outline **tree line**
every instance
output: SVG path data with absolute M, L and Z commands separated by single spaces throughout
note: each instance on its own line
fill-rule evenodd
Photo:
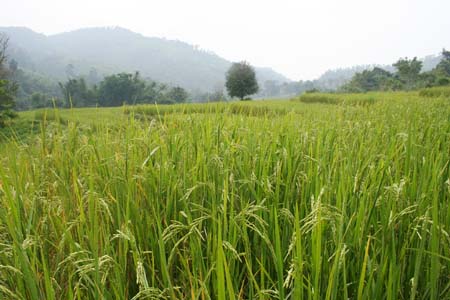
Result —
M 318 79 L 311 80 L 286 82 L 281 82 L 270 80 L 264 82 L 257 96 L 260 98 L 287 97 L 304 93 L 317 91 L 324 92 L 356 92 L 410 90 L 421 89 L 426 87 L 441 86 L 448 85 L 450 80 L 450 74 L 449 51 L 443 50 L 441 56 L 431 56 L 425 57 L 422 62 L 416 58 L 410 59 L 406 58 L 402 58 L 392 65 L 363 65 L 340 69 L 330 70 L 321 75 Z
M 26 70 L 22 70 L 14 59 L 10 60 L 7 59 L 8 38 L 0 33 L 0 125 L 15 115 L 14 110 L 22 110 L 55 106 L 62 107 L 119 106 L 125 104 L 137 104 L 154 103 L 163 104 L 182 103 L 188 101 L 190 94 L 180 86 L 173 86 L 140 77 L 139 72 L 129 73 L 124 72 L 107 76 L 102 79 L 93 71 L 87 76 L 88 81 L 82 76 L 75 76 L 69 64 L 66 71 L 68 79 L 64 82 L 56 82 L 50 79 Z M 91 79 L 95 77 L 95 82 Z
M 83 76 L 68 76 L 67 81 L 61 82 L 55 82 L 45 77 L 17 68 L 11 70 L 9 80 L 17 83 L 16 104 L 15 108 L 18 110 L 23 110 L 56 106 L 59 107 L 81 107 L 104 106 L 118 106 L 124 104 L 141 104 L 148 103 L 169 104 L 186 102 L 190 97 L 189 93 L 184 89 L 180 87 L 157 82 L 149 79 L 145 79 L 140 76 L 139 72 L 131 73 L 126 72 L 115 74 L 93 81 L 91 73 L 87 77 Z
M 172 87 L 166 84 L 160 83 L 150 80 L 145 80 L 140 76 L 139 72 L 131 73 L 124 72 L 107 76 L 97 85 L 89 87 L 86 81 L 83 77 L 75 78 L 70 79 L 64 83 L 60 82 L 59 85 L 62 95 L 62 103 L 57 104 L 69 107 L 109 106 L 115 106 L 152 103 L 164 104 L 183 103 L 187 101 L 189 97 L 188 91 L 178 86 Z M 44 106 L 49 105 L 46 103 L 40 103 Z
M 442 50 L 442 60 L 431 70 L 426 72 L 422 72 L 423 63 L 415 57 L 412 59 L 402 58 L 392 65 L 396 71 L 390 72 L 382 68 L 376 67 L 371 70 L 365 70 L 355 74 L 351 80 L 340 88 L 339 91 L 348 92 L 388 91 L 411 90 L 437 86 L 444 86 L 450 84 L 450 51 Z

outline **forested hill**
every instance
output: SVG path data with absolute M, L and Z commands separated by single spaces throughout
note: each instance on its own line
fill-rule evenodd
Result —
M 205 51 L 183 42 L 151 37 L 147 37 L 123 28 L 96 28 L 82 29 L 70 32 L 47 36 L 22 27 L 0 27 L 0 32 L 6 33 L 10 39 L 10 58 L 16 60 L 21 68 L 32 71 L 57 80 L 66 80 L 68 76 L 86 76 L 93 81 L 99 80 L 105 75 L 123 71 L 130 72 L 139 71 L 144 77 L 174 85 L 179 85 L 190 90 L 212 91 L 219 86 L 223 86 L 225 73 L 230 66 L 230 62 L 211 52 Z M 269 68 L 256 68 L 258 80 L 262 83 L 268 80 L 283 82 L 290 80 Z
M 317 80 L 317 87 L 324 90 L 335 90 L 342 86 L 351 80 L 356 73 L 360 73 L 366 70 L 370 70 L 376 67 L 383 69 L 390 72 L 394 72 L 397 70 L 391 65 L 386 65 L 375 64 L 371 65 L 360 65 L 349 67 L 329 70 L 322 74 Z M 429 55 L 420 59 L 422 62 L 422 72 L 431 71 L 442 59 L 442 55 L 439 54 L 435 55 Z

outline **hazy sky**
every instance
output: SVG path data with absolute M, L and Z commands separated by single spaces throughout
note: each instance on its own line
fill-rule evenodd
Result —
M 166 0 L 162 1 L 122 0 L 1 0 L 0 26 L 25 26 L 42 33 L 51 34 L 85 27 L 108 26 L 120 26 L 147 35 L 181 40 L 212 51 L 225 58 L 233 61 L 246 60 L 255 65 L 271 67 L 294 80 L 315 78 L 328 69 L 363 64 L 390 64 L 400 57 L 424 56 L 440 52 L 443 47 L 450 48 L 450 0 L 280 0 L 276 1 L 230 0 Z

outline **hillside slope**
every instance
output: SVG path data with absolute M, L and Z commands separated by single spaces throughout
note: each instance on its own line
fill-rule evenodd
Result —
M 144 36 L 122 28 L 94 28 L 82 29 L 70 32 L 47 36 L 22 27 L 0 27 L 0 32 L 6 33 L 10 39 L 11 50 L 10 57 L 18 61 L 21 67 L 62 81 L 67 78 L 68 72 L 72 72 L 76 75 L 95 76 L 101 77 L 112 73 L 125 71 L 130 72 L 139 71 L 144 77 L 193 90 L 210 91 L 224 83 L 225 73 L 232 63 L 211 52 L 205 51 L 184 42 Z M 262 83 L 267 80 L 283 82 L 290 80 L 269 68 L 256 68 L 258 80 Z

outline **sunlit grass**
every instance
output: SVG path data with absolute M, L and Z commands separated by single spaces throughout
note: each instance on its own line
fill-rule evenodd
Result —
M 1 145 L 0 186 L 0 297 L 7 299 L 450 299 L 450 167 L 450 103 L 444 99 L 422 99 L 415 93 L 386 93 L 376 97 L 371 105 L 351 105 L 346 100 L 333 105 L 295 101 L 275 101 L 126 108 L 62 110 L 24 113 L 21 119 L 38 124 L 38 129 L 23 138 L 21 134 L 10 137 Z

